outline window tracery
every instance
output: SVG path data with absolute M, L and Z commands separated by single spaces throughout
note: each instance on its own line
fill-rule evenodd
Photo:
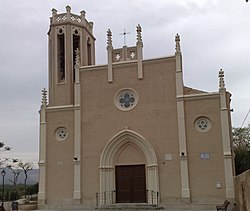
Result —
M 126 111 L 133 109 L 136 105 L 138 101 L 138 96 L 136 92 L 134 90 L 130 89 L 123 89 L 119 91 L 115 96 L 114 102 L 117 108 L 121 110 Z
M 198 131 L 203 132 L 204 132 L 208 131 L 211 127 L 211 123 L 209 119 L 205 117 L 202 117 L 198 118 L 195 122 L 195 127 Z

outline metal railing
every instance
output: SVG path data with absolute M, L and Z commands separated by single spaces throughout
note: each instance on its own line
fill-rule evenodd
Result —
M 150 204 L 158 206 L 159 204 L 159 192 L 151 190 L 146 190 L 147 196 L 146 194 L 147 198 L 147 200 L 146 198 L 148 204 Z
M 99 207 L 101 205 L 105 205 L 112 204 L 116 201 L 114 200 L 115 198 L 115 190 L 111 191 L 106 191 L 101 193 L 97 192 L 96 195 L 96 207 Z
M 96 207 L 98 207 L 102 205 L 110 205 L 115 203 L 115 190 L 111 191 L 106 191 L 101 193 L 97 192 L 96 195 Z M 146 190 L 146 202 L 149 204 L 157 206 L 159 205 L 159 192 L 151 190 Z

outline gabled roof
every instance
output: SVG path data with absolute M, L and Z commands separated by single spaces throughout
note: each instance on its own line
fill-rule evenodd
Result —
M 184 89 L 184 93 L 185 95 L 194 94 L 203 93 L 207 93 L 207 92 L 195 89 L 188 87 L 185 86 Z

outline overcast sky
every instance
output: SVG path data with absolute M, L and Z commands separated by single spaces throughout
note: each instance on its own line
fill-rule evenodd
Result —
M 175 50 L 174 35 L 179 32 L 181 39 L 181 46 L 183 57 L 184 85 L 210 92 L 218 91 L 218 72 L 221 67 L 225 72 L 225 82 L 227 90 L 232 93 L 232 121 L 234 127 L 240 127 L 250 108 L 250 51 L 250 4 L 244 0 L 106 0 L 9 0 L 1 0 L 0 17 L 0 141 L 4 141 L 7 145 L 12 147 L 12 152 L 1 152 L 0 156 L 10 156 L 35 163 L 38 161 L 39 126 L 39 117 L 38 113 L 40 106 L 41 96 L 40 92 L 43 87 L 47 88 L 47 66 L 48 61 L 47 36 L 52 8 L 58 9 L 58 13 L 64 13 L 66 5 L 72 6 L 72 12 L 79 15 L 81 10 L 85 10 L 87 20 L 94 22 L 94 34 L 96 38 L 96 58 L 97 64 L 106 64 L 106 32 L 109 27 L 113 34 L 113 44 L 115 48 L 123 47 L 123 37 L 119 34 L 123 32 L 124 28 L 130 33 L 127 37 L 127 46 L 133 46 L 136 42 L 136 25 L 141 24 L 143 33 L 144 53 L 144 58 L 152 58 L 173 55 Z M 245 126 L 250 123 L 250 115 L 245 122 Z

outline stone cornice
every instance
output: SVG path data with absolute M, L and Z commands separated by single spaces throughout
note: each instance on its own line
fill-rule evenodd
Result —
M 219 92 L 211 92 L 209 93 L 205 93 L 191 94 L 187 95 L 177 96 L 177 101 L 183 100 L 186 101 L 197 100 L 206 99 L 219 98 L 220 96 Z
M 93 71 L 97 70 L 106 69 L 108 68 L 108 64 L 103 64 L 99 65 L 95 65 L 85 66 L 80 67 L 80 71 Z M 162 57 L 156 58 L 146 59 L 142 61 L 144 64 L 158 62 L 161 60 L 174 60 L 175 58 L 176 57 L 172 55 L 167 57 Z M 125 61 L 112 63 L 112 66 L 114 67 L 118 67 L 125 65 L 137 65 L 138 60 L 133 60 L 131 61 Z
M 61 111 L 67 111 L 67 110 L 71 111 L 80 109 L 80 106 L 78 105 L 66 105 L 62 106 L 49 106 L 46 108 L 46 112 L 50 112 Z

